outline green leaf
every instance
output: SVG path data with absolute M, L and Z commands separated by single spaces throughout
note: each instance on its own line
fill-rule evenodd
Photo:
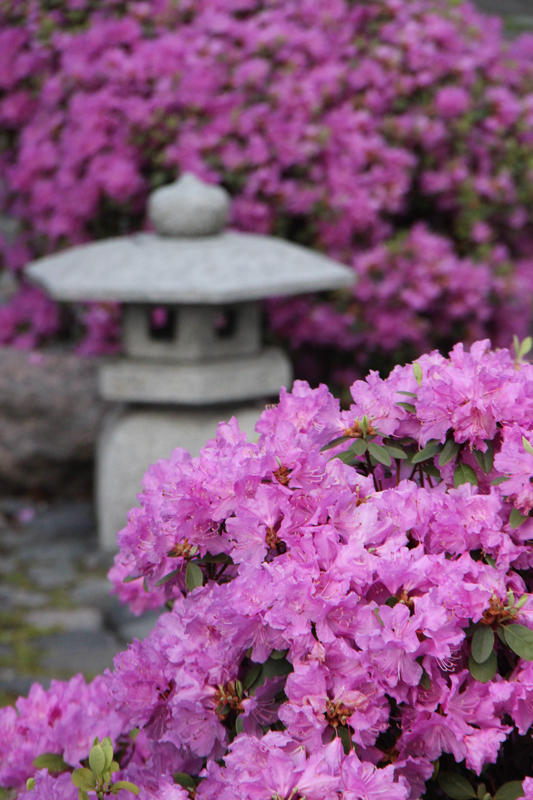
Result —
M 431 688 L 431 680 L 429 675 L 423 667 L 422 670 L 423 668 L 422 676 L 420 680 L 419 685 L 424 689 L 429 691 Z
M 403 450 L 397 447 L 390 445 L 385 445 L 386 450 L 392 458 L 397 459 L 407 459 L 408 457 L 407 453 Z
M 390 467 L 392 463 L 391 457 L 385 448 L 385 447 L 377 445 L 373 442 L 368 442 L 367 444 L 370 455 L 374 457 L 377 461 L 386 466 Z
M 510 517 L 509 523 L 511 528 L 515 529 L 519 527 L 528 517 L 528 515 L 523 516 L 519 510 L 514 507 L 511 512 Z
M 440 480 L 441 476 L 439 469 L 436 467 L 432 461 L 426 461 L 421 464 L 421 466 L 424 472 L 432 477 Z
M 95 744 L 91 749 L 89 755 L 89 765 L 93 773 L 98 776 L 104 774 L 106 759 L 103 749 L 100 744 Z
M 511 477 L 502 475 L 503 476 L 498 476 L 498 477 L 491 481 L 491 485 L 496 486 L 500 485 L 510 480 L 510 478 Z
M 275 660 L 278 660 L 286 657 L 287 653 L 289 652 L 289 648 L 281 650 L 275 650 L 277 649 L 272 650 L 269 657 Z
M 110 767 L 113 760 L 113 749 L 111 741 L 107 736 L 101 743 L 102 749 L 104 753 L 105 759 L 104 772 L 106 772 Z
M 478 486 L 478 480 L 475 472 L 471 466 L 461 463 L 455 468 L 454 475 L 454 485 L 456 489 L 461 485 L 469 482 L 471 485 Z
M 366 452 L 368 448 L 367 443 L 364 439 L 356 439 L 350 447 L 349 450 L 357 456 L 361 456 Z
M 257 663 L 253 663 L 249 670 L 245 673 L 243 680 L 243 686 L 246 691 L 254 684 L 262 670 L 262 664 Z
M 393 607 L 398 604 L 399 600 L 397 596 L 393 595 L 392 595 L 385 601 L 385 605 L 389 607 Z
M 515 353 L 515 357 L 518 362 L 522 360 L 524 356 L 528 354 L 531 349 L 533 342 L 532 337 L 526 337 L 521 344 L 516 334 L 513 338 L 513 342 Z
M 533 447 L 529 441 L 527 440 L 525 436 L 522 436 L 522 441 L 524 449 L 530 454 L 533 455 Z
M 350 739 L 350 734 L 348 728 L 344 726 L 339 726 L 337 729 L 337 734 L 341 741 L 344 751 L 345 755 L 349 754 L 352 747 L 352 743 Z
M 338 459 L 343 463 L 349 466 L 353 466 L 355 463 L 355 457 L 352 451 L 349 449 L 341 453 L 336 455 L 330 460 Z
M 494 451 L 491 443 L 489 441 L 487 448 L 485 452 L 477 449 L 473 451 L 475 457 L 481 469 L 487 474 L 491 472 L 493 468 L 494 460 Z
M 95 789 L 96 785 L 96 780 L 95 776 L 91 770 L 86 768 L 80 768 L 73 771 L 72 776 L 71 775 L 72 782 L 76 787 L 84 791 L 91 791 Z
M 50 773 L 60 773 L 69 769 L 69 767 L 65 762 L 62 755 L 53 753 L 45 753 L 34 759 L 33 766 L 37 769 L 47 768 Z
M 188 562 L 186 570 L 186 586 L 189 592 L 194 589 L 203 585 L 203 573 L 200 567 L 192 562 Z
M 510 781 L 502 785 L 497 791 L 493 797 L 493 800 L 519 800 L 517 799 L 524 796 L 524 794 L 522 781 L 516 780 L 514 781 Z
M 435 457 L 439 453 L 441 449 L 441 445 L 437 444 L 428 444 L 424 448 L 414 455 L 410 462 L 414 465 Z
M 323 452 L 333 448 L 347 441 L 353 437 L 343 435 L 343 436 L 338 437 L 327 444 L 320 449 L 320 452 Z
M 139 787 L 135 784 L 128 781 L 121 780 L 113 784 L 111 790 L 113 794 L 117 794 L 121 790 L 126 790 L 131 792 L 136 795 L 140 794 L 139 793 Z
M 195 559 L 195 564 L 233 564 L 232 558 L 228 555 L 224 553 L 221 553 L 213 555 L 208 552 L 203 558 L 199 558 Z
M 180 566 L 180 568 L 174 570 L 166 575 L 158 581 L 155 585 L 155 587 L 157 587 L 161 585 L 175 577 L 182 571 Z
M 533 631 L 525 626 L 518 624 L 512 624 L 504 627 L 504 633 L 506 642 L 511 649 L 520 657 L 528 661 L 533 661 Z
M 126 583 L 132 582 L 140 579 L 144 576 L 142 575 L 130 574 L 123 579 L 123 582 Z
M 78 792 L 78 800 L 90 800 L 89 795 L 87 792 L 81 789 L 79 789 Z
M 416 409 L 414 405 L 406 402 L 398 402 L 395 404 L 401 407 L 405 410 L 409 412 L 409 413 L 416 414 Z
M 469 800 L 477 797 L 472 786 L 465 778 L 455 773 L 443 772 L 439 772 L 437 779 L 439 786 L 447 795 L 455 800 Z
M 196 790 L 196 785 L 193 779 L 190 775 L 181 772 L 177 772 L 173 774 L 174 782 L 185 789 L 189 789 Z
M 271 679 L 275 677 L 280 677 L 285 676 L 293 672 L 293 666 L 286 658 L 280 659 L 274 659 L 270 658 L 262 665 L 262 669 L 265 679 Z
M 29 791 L 33 790 L 35 786 L 35 778 L 31 777 L 27 779 L 26 784 L 26 790 Z
M 490 656 L 494 648 L 494 632 L 492 628 L 483 624 L 482 626 L 477 629 L 473 637 L 471 648 L 472 658 L 479 664 L 483 664 Z
M 416 362 L 414 363 L 413 364 L 413 372 L 415 379 L 420 387 L 423 377 L 423 371 L 420 365 Z
M 503 644 L 507 646 L 507 642 L 505 636 L 505 631 L 503 626 L 498 626 L 496 632 L 499 638 Z
M 482 683 L 487 683 L 494 678 L 497 671 L 497 659 L 496 652 L 493 650 L 487 660 L 480 664 L 471 656 L 469 659 L 469 671 L 474 679 Z
M 460 448 L 460 444 L 456 442 L 453 438 L 447 440 L 441 453 L 440 454 L 438 462 L 439 468 L 444 466 L 455 458 Z
M 417 398 L 417 394 L 412 392 L 398 390 L 397 393 L 403 395 L 411 397 L 416 399 Z
M 236 734 L 240 734 L 244 732 L 244 728 L 243 719 L 239 714 L 235 722 L 235 730 Z

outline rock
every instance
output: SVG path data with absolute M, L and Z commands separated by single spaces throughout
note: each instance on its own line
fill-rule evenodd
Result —
M 113 585 L 105 578 L 93 578 L 80 584 L 73 589 L 71 593 L 72 599 L 76 602 L 85 605 L 89 605 L 105 611 L 119 602 L 116 596 L 110 594 Z
M 0 491 L 37 489 L 60 495 L 87 491 L 91 481 L 93 452 L 98 429 L 107 405 L 97 397 L 95 362 L 72 354 L 54 353 L 31 354 L 9 348 L 0 348 Z
M 25 615 L 26 623 L 38 629 L 50 629 L 59 628 L 66 632 L 79 631 L 98 631 L 102 629 L 102 614 L 98 609 L 90 607 L 70 610 L 60 609 L 44 609 L 31 611 Z
M 122 650 L 122 646 L 114 636 L 109 633 L 85 631 L 73 631 L 53 636 L 33 639 L 34 644 L 41 649 L 40 663 L 42 668 L 59 676 L 81 672 L 88 678 L 101 673 L 107 668 L 113 668 L 113 657 Z
M 12 669 L 0 670 L 0 689 L 14 696 L 27 695 L 31 687 L 35 683 L 39 683 L 46 690 L 50 688 L 51 680 L 48 676 L 38 676 L 32 675 L 26 676 L 22 676 Z
M 47 603 L 47 596 L 38 592 L 33 592 L 13 586 L 2 584 L 0 587 L 0 606 L 11 609 L 24 608 L 32 608 L 41 607 Z
M 222 187 L 205 183 L 197 178 L 191 173 L 184 173 L 177 181 L 152 192 L 149 198 L 148 209 L 149 218 L 159 234 L 167 236 L 207 236 L 219 234 L 225 226 L 230 208 L 230 196 Z
M 36 586 L 42 589 L 52 589 L 71 584 L 76 580 L 77 574 L 70 561 L 65 559 L 54 563 L 44 565 L 38 564 L 33 566 L 27 571 L 30 578 Z

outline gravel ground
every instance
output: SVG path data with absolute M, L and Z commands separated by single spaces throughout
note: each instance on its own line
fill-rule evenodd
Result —
M 98 551 L 95 532 L 95 522 L 90 502 L 79 502 L 35 505 L 21 499 L 0 498 L 0 705 L 11 703 L 17 696 L 26 694 L 34 680 L 48 686 L 52 678 L 66 679 L 81 671 L 88 679 L 112 665 L 114 655 L 135 638 L 143 638 L 153 627 L 158 615 L 152 612 L 137 619 L 109 593 L 110 585 L 105 576 L 112 561 L 111 557 Z

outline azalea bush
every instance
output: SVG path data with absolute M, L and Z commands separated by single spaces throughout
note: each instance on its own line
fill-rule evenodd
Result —
M 496 343 L 507 343 L 509 319 L 522 336 L 530 326 L 533 267 L 532 211 L 533 207 L 533 38 L 525 36 L 510 43 L 503 41 L 500 20 L 480 16 L 471 5 L 443 0 L 267 0 L 150 0 L 126 3 L 119 0 L 1 0 L 0 7 L 0 204 L 24 223 L 19 237 L 3 246 L 6 267 L 17 272 L 31 257 L 96 238 L 131 232 L 143 226 L 147 192 L 187 170 L 226 187 L 233 196 L 231 224 L 238 229 L 280 235 L 324 251 L 354 268 L 360 279 L 354 290 L 323 297 L 277 301 L 269 306 L 270 330 L 291 345 L 300 372 L 349 384 L 367 364 L 401 363 L 436 346 L 446 353 L 456 340 L 472 341 L 489 334 Z M 0 318 L 0 341 L 35 344 L 53 335 L 54 325 L 13 324 L 28 296 L 23 293 L 11 301 L 14 311 Z M 117 341 L 116 311 L 104 308 L 80 320 L 92 332 L 83 347 L 87 353 L 113 349 Z M 36 320 L 42 306 L 34 295 Z M 115 314 L 106 328 L 101 319 Z
M 496 350 L 485 339 L 466 350 L 458 344 L 447 359 L 435 352 L 393 372 L 384 381 L 375 372 L 351 387 L 353 403 L 345 412 L 324 385 L 314 390 L 301 381 L 263 413 L 257 425 L 258 441 L 249 443 L 235 420 L 223 424 L 196 459 L 182 449 L 148 469 L 139 502 L 118 537 L 120 550 L 110 574 L 116 593 L 136 612 L 166 606 L 153 632 L 116 657 L 114 668 L 87 686 L 79 675 L 68 683 L 54 682 L 48 692 L 34 684 L 28 698 L 0 711 L 0 784 L 27 800 L 84 800 L 128 793 L 165 800 L 406 800 L 410 798 L 509 800 L 533 797 L 531 726 L 533 722 L 533 365 L 523 360 L 533 343 L 516 341 L 514 351 Z

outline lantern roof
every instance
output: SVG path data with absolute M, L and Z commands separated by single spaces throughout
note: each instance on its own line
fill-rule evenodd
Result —
M 25 271 L 31 281 L 41 286 L 55 298 L 64 301 L 117 301 L 125 303 L 214 304 L 255 300 L 273 296 L 293 295 L 346 287 L 354 282 L 354 271 L 320 253 L 276 237 L 223 230 L 229 208 L 229 195 L 220 187 L 207 185 L 186 173 L 179 181 L 152 193 L 149 199 L 149 214 L 157 232 L 118 237 L 79 246 L 33 261 Z

